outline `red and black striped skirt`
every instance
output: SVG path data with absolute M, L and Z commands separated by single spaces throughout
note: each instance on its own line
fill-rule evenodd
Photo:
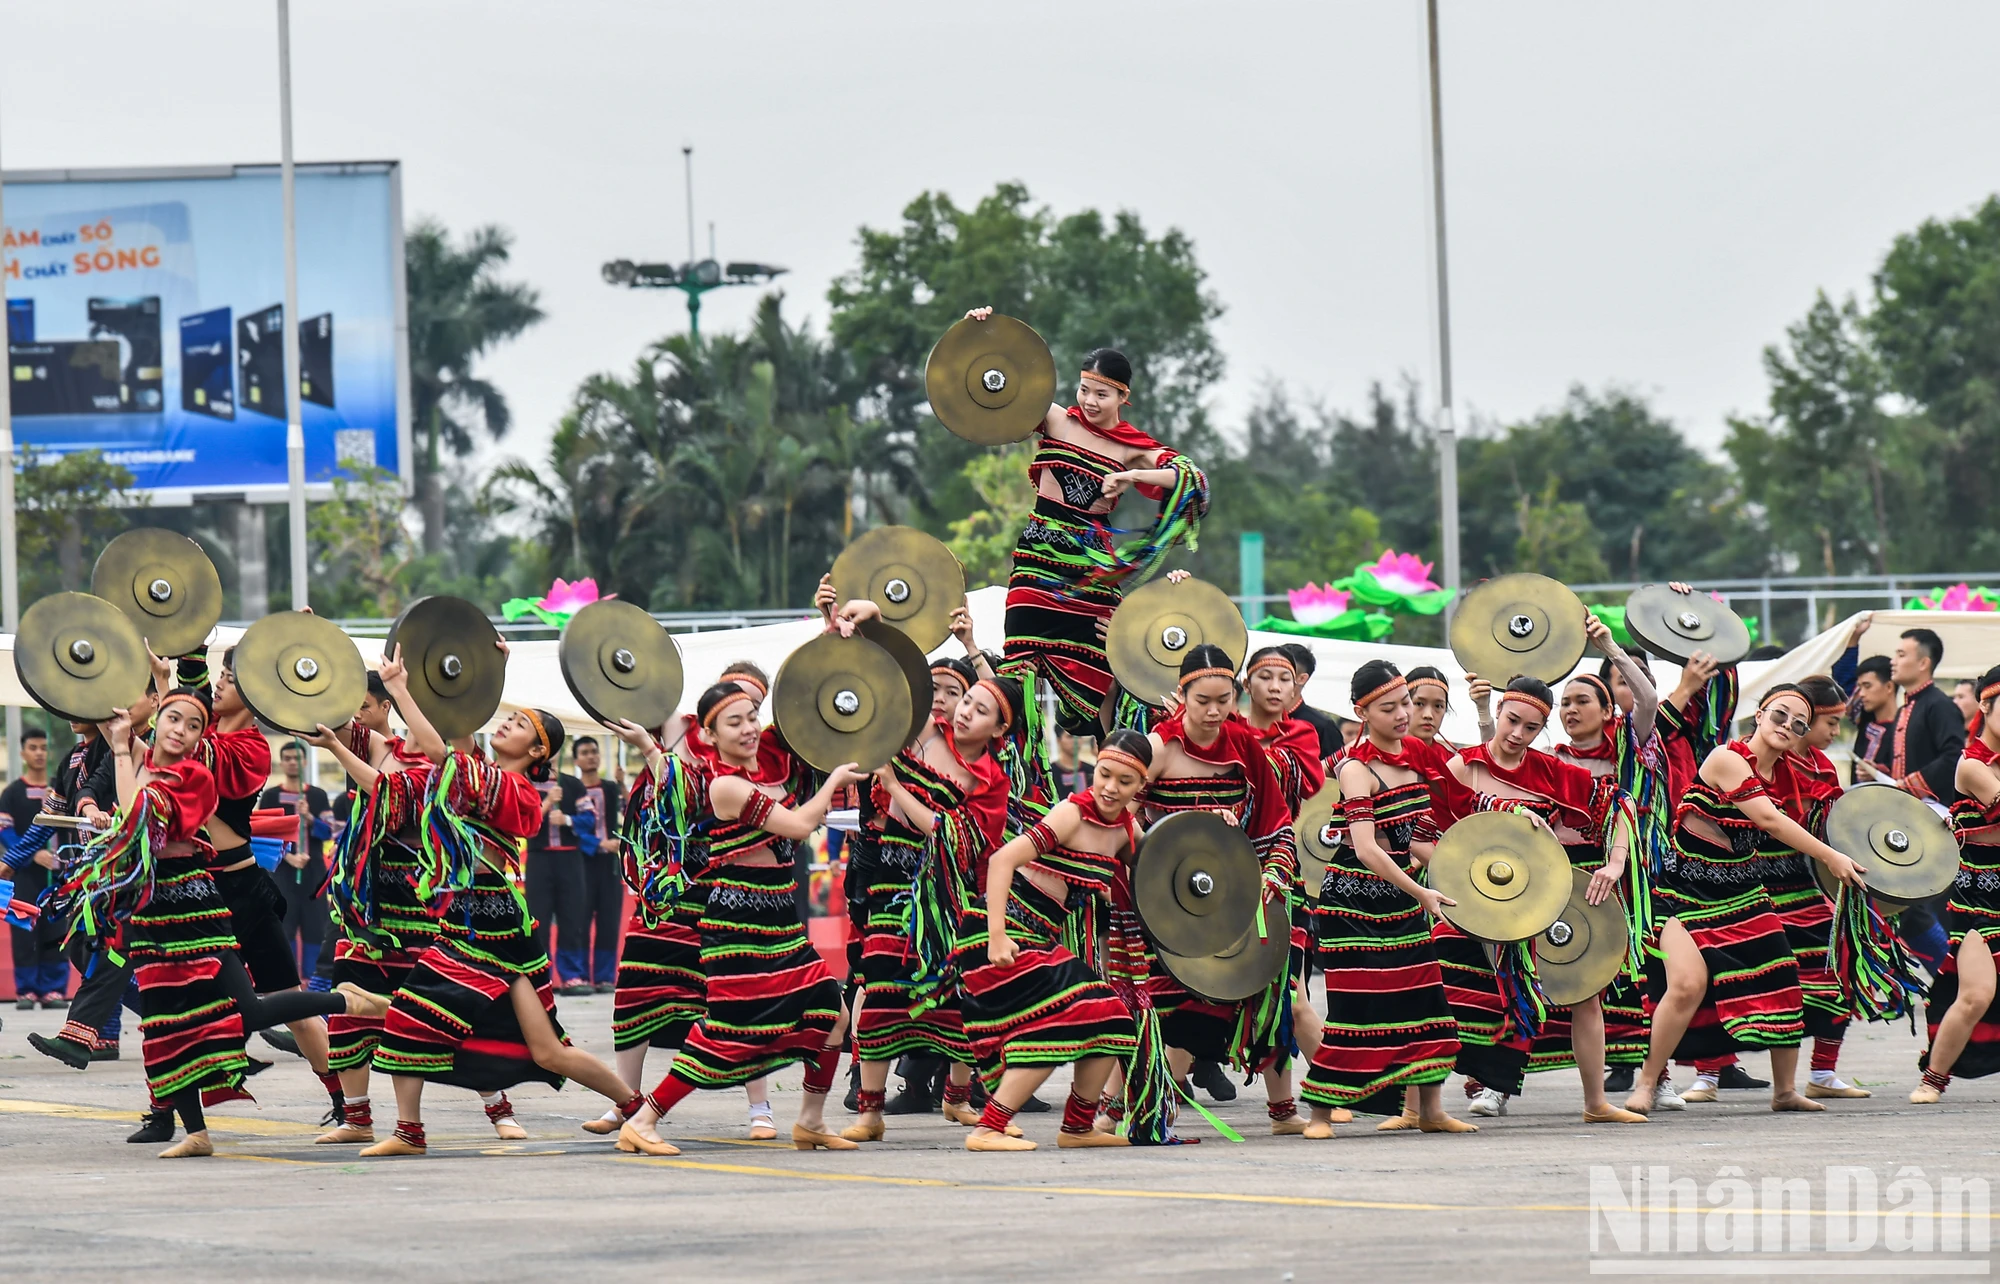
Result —
M 1009 1067 L 1065 1064 L 1104 1054 L 1128 1061 L 1137 1049 L 1137 1031 L 1130 1011 L 1111 987 L 1061 943 L 1068 909 L 1018 873 L 1012 883 L 1007 908 L 1007 931 L 1020 950 L 1013 965 L 1002 969 L 990 961 L 985 907 L 968 907 L 961 917 L 955 953 L 966 1033 L 989 1085 Z

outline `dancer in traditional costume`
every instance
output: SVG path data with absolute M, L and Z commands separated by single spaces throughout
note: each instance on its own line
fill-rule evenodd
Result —
M 1031 1151 L 1037 1144 L 1010 1132 L 1014 1115 L 1058 1065 L 1075 1065 L 1057 1144 L 1062 1148 L 1127 1145 L 1132 1136 L 1095 1130 L 1101 1095 L 1115 1070 L 1140 1052 L 1133 1012 L 1145 1002 L 1132 988 L 1143 978 L 1143 961 L 1135 956 L 1136 926 L 1113 900 L 1139 836 L 1131 810 L 1152 766 L 1152 745 L 1139 733 L 1119 730 L 1100 744 L 1092 787 L 1056 804 L 1040 822 L 993 853 L 984 875 L 984 904 L 967 905 L 957 941 L 957 966 L 966 1031 L 988 1076 L 988 1104 L 964 1145 L 974 1151 Z M 1095 947 L 1094 924 L 1112 918 L 1104 947 L 1110 983 L 1063 945 L 1067 938 Z M 1136 1107 L 1135 1092 L 1151 1089 L 1155 1075 L 1128 1075 L 1128 1107 Z M 1141 1129 L 1142 1106 L 1127 1114 L 1130 1125 Z M 1150 1105 L 1170 1122 L 1168 1102 Z
M 1189 460 L 1121 419 L 1121 408 L 1130 401 L 1132 366 L 1123 353 L 1104 347 L 1084 358 L 1074 407 L 1050 406 L 1028 474 L 1038 496 L 1034 511 L 1015 548 L 1006 601 L 1005 671 L 1028 684 L 1029 675 L 1039 675 L 1055 696 L 1058 723 L 1075 734 L 1098 734 L 1100 712 L 1112 684 L 1102 634 L 1124 591 L 1151 575 L 1176 540 L 1193 540 L 1208 503 L 1207 477 Z M 1161 505 L 1152 529 L 1137 541 L 1119 547 L 1105 519 L 1125 490 L 1133 488 Z M 993 309 L 979 307 L 966 315 L 977 322 L 989 318 Z
M 1327 1016 L 1322 1040 L 1299 1093 L 1312 1109 L 1305 1137 L 1329 1139 L 1344 1110 L 1388 1115 L 1380 1131 L 1416 1127 L 1429 1133 L 1478 1130 L 1445 1114 L 1440 1091 L 1458 1052 L 1458 1037 L 1432 940 L 1429 920 L 1453 901 L 1413 878 L 1408 866 L 1428 861 L 1439 835 L 1432 818 L 1433 784 L 1444 775 L 1442 761 L 1429 746 L 1410 738 L 1411 708 L 1407 682 L 1393 663 L 1373 659 L 1355 671 L 1350 694 L 1365 731 L 1338 765 L 1342 797 L 1323 824 L 1336 847 L 1315 910 L 1318 949 L 1326 983 Z M 1407 1089 L 1415 1089 L 1417 1101 L 1408 1119 L 1403 1110 Z
M 424 1085 L 432 1080 L 491 1093 L 531 1079 L 558 1088 L 570 1077 L 634 1113 L 643 1099 L 597 1058 L 570 1046 L 555 1019 L 552 973 L 517 882 L 521 843 L 544 823 L 538 778 L 546 776 L 562 744 L 563 729 L 553 716 L 530 708 L 511 715 L 490 736 L 491 759 L 446 746 L 409 693 L 399 656 L 392 653 L 383 665 L 383 680 L 410 728 L 412 743 L 436 764 L 426 787 L 421 814 L 423 838 L 417 895 L 440 905 L 438 933 L 393 997 L 373 1066 L 393 1078 L 398 1120 L 395 1133 L 360 1152 L 364 1155 L 418 1155 L 428 1148 L 420 1109 Z
M 217 887 L 214 852 L 201 829 L 215 815 L 215 780 L 198 758 L 212 714 L 205 692 L 176 687 L 159 698 L 153 746 L 134 737 L 132 711 L 118 710 L 105 731 L 116 775 L 119 810 L 112 830 L 93 839 L 61 890 L 77 908 L 72 931 L 105 938 L 113 962 L 129 958 L 138 979 L 148 1086 L 157 1109 L 177 1112 L 188 1135 L 160 1155 L 163 1159 L 212 1155 L 203 1114 L 204 1091 L 238 1096 L 249 1062 L 243 1045 L 249 1029 L 348 1012 L 381 1014 L 388 1000 L 350 986 L 329 994 L 292 990 L 260 997 L 236 948 L 230 907 Z
M 1983 722 L 1978 733 L 1968 739 L 1953 783 L 1958 796 L 1951 818 L 1961 846 L 1961 861 L 1947 901 L 1946 924 L 1951 949 L 1931 988 L 1926 1018 L 1928 1046 L 1920 1061 L 1922 1079 L 1909 1098 L 1913 1104 L 1937 1104 L 1954 1076 L 1977 1079 L 2000 1071 L 2000 1013 L 1992 1010 L 1996 990 L 1994 952 L 2000 937 L 2000 666 L 1983 674 L 1976 688 Z
M 1609 1104 L 1604 1092 L 1605 1022 L 1599 995 L 1567 1008 L 1542 1004 L 1532 978 L 1532 955 L 1528 942 L 1500 946 L 1498 966 L 1488 960 L 1487 947 L 1441 917 L 1433 930 L 1441 961 L 1450 958 L 1458 981 L 1448 985 L 1465 1040 L 1468 1018 L 1496 1022 L 1482 1057 L 1461 1055 L 1458 1068 L 1501 1099 L 1491 1113 L 1502 1113 L 1505 1097 L 1519 1094 L 1525 1071 L 1575 1066 L 1583 1083 L 1585 1122 L 1638 1123 L 1644 1117 Z M 1500 694 L 1492 741 L 1457 751 L 1446 767 L 1465 789 L 1497 800 L 1507 809 L 1537 816 L 1563 842 L 1573 866 L 1590 872 L 1586 900 L 1595 905 L 1616 894 L 1627 868 L 1634 831 L 1629 801 L 1609 774 L 1600 775 L 1532 747 L 1552 713 L 1553 692 L 1536 678 L 1519 677 Z M 1623 654 L 1594 615 L 1586 622 L 1586 635 L 1614 660 Z
M 1442 756 L 1447 757 L 1460 747 L 1442 734 L 1442 726 L 1450 708 L 1450 682 L 1441 670 L 1433 666 L 1425 665 L 1412 668 L 1406 676 L 1412 701 L 1412 719 L 1410 737 L 1440 750 Z M 1492 739 L 1493 725 L 1489 698 L 1474 701 L 1481 743 Z
M 1780 684 L 1765 695 L 1750 738 L 1731 742 L 1708 754 L 1678 805 L 1671 849 L 1655 883 L 1655 936 L 1649 941 L 1648 990 L 1655 1001 L 1649 1051 L 1626 1107 L 1643 1114 L 1652 1110 L 1655 1084 L 1675 1054 L 1698 1059 L 1744 1048 L 1769 1049 L 1773 1068 L 1772 1108 L 1779 1111 L 1824 1109 L 1794 1088 L 1798 1044 L 1805 1028 L 1796 962 L 1763 880 L 1794 850 L 1822 861 L 1842 884 L 1865 896 L 1864 871 L 1788 817 L 1778 802 L 1791 792 L 1789 754 L 1810 730 L 1811 703 L 1793 684 Z
M 636 786 L 627 804 L 622 867 L 624 880 L 635 900 L 622 937 L 613 1002 L 612 1030 L 617 1070 L 624 1082 L 642 1083 L 649 1048 L 678 1050 L 707 1007 L 706 975 L 702 969 L 700 927 L 708 886 L 698 880 L 665 917 L 651 915 L 645 906 L 643 859 L 633 846 L 645 813 L 635 809 L 641 786 Z M 743 1084 L 748 1102 L 748 1135 L 751 1140 L 775 1140 L 777 1131 L 766 1078 L 759 1076 Z M 715 745 L 691 718 L 672 737 L 670 751 L 690 766 L 715 766 Z M 763 668 L 750 661 L 736 661 L 724 668 L 719 680 L 736 684 L 761 708 L 770 686 Z M 625 1119 L 615 1106 L 598 1119 L 584 1122 L 583 1130 L 600 1135 L 617 1133 Z M 773 727 L 762 732 L 774 753 L 781 753 Z
M 1236 711 L 1240 693 L 1232 660 L 1220 647 L 1204 644 L 1192 648 L 1182 663 L 1173 712 L 1158 722 L 1150 736 L 1153 752 L 1141 811 L 1148 826 L 1184 811 L 1216 811 L 1243 830 L 1259 856 L 1262 873 L 1260 920 L 1263 930 L 1290 934 L 1290 896 L 1297 877 L 1296 842 L 1288 796 L 1256 731 Z M 1246 1073 L 1270 1071 L 1266 1084 L 1273 1123 L 1283 1132 L 1303 1132 L 1291 1090 L 1289 1061 L 1298 1051 L 1289 1034 L 1290 977 L 1282 973 L 1258 997 L 1221 1004 L 1189 993 L 1152 953 L 1148 988 L 1183 1096 L 1190 1095 L 1186 1077 L 1196 1059 L 1235 1065 Z M 1295 788 L 1304 769 L 1294 768 Z
M 94 1060 L 118 1058 L 121 1011 L 133 981 L 130 962 L 114 963 L 99 940 L 71 931 L 67 955 L 83 978 L 60 1031 L 53 1037 L 30 1031 L 27 1042 L 36 1050 L 75 1069 L 85 1069 Z M 97 723 L 73 721 L 69 726 L 78 739 L 53 776 L 43 809 L 50 814 L 79 817 L 99 832 L 108 827 L 118 807 L 114 761 L 108 743 Z M 141 1127 L 131 1140 L 143 1143 L 160 1139 L 150 1120 L 142 1118 Z M 17 858 L 12 844 L 7 859 Z
M 848 1023 L 840 1001 L 840 986 L 808 941 L 797 907 L 794 867 L 772 850 L 781 840 L 804 841 L 822 824 L 835 793 L 865 778 L 848 763 L 837 768 L 814 790 L 811 770 L 759 730 L 756 697 L 732 680 L 708 688 L 696 706 L 699 727 L 715 748 L 714 763 L 691 768 L 669 757 L 644 729 L 628 722 L 613 729 L 646 756 L 646 775 L 634 789 L 628 841 L 643 853 L 648 911 L 657 921 L 704 880 L 708 886 L 699 925 L 701 967 L 706 983 L 706 1008 L 687 1033 L 669 1071 L 618 1132 L 619 1149 L 659 1156 L 679 1153 L 656 1133 L 657 1122 L 691 1091 L 741 1085 L 797 1062 L 806 1062 L 804 1093 L 791 1137 L 798 1149 L 855 1149 L 856 1143 L 826 1131 L 824 1099 L 835 1077 Z
M 423 864 L 420 816 L 435 764 L 393 731 L 389 718 L 393 703 L 380 673 L 371 672 L 368 692 L 350 724 L 336 733 L 320 725 L 310 741 L 333 755 L 351 780 L 352 803 L 348 822 L 336 839 L 329 902 L 339 936 L 334 949 L 333 980 L 392 995 L 407 982 L 419 958 L 436 942 L 441 905 L 417 895 Z M 369 1073 L 386 1024 L 381 1016 L 346 1015 L 328 1020 L 329 1060 L 346 1094 L 342 1121 L 315 1140 L 317 1144 L 373 1144 L 375 1140 Z M 504 1090 L 479 1091 L 482 1107 L 499 1140 L 516 1142 L 527 1137 Z M 473 753 L 469 737 L 456 748 Z M 401 667 L 390 661 L 382 666 L 393 673 Z
M 855 1055 L 861 1066 L 857 1122 L 841 1134 L 852 1142 L 881 1139 L 888 1070 L 898 1057 L 911 1054 L 950 1061 L 942 1111 L 952 1121 L 971 1127 L 979 1121 L 969 1102 L 973 1054 L 958 1001 L 952 955 L 959 922 L 973 898 L 970 889 L 985 858 L 1002 840 L 1009 782 L 990 749 L 1012 729 L 1024 695 L 1018 683 L 1001 678 L 979 680 L 961 698 L 949 722 L 934 717 L 926 733 L 879 772 L 862 801 L 863 828 L 877 830 L 861 893 L 866 903 L 860 965 L 861 983 L 853 1014 Z M 874 603 L 856 603 L 852 609 L 872 612 Z

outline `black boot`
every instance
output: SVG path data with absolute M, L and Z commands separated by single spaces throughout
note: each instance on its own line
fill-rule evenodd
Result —
M 850 1065 L 848 1090 L 843 1099 L 843 1106 L 849 1113 L 858 1113 L 858 1095 L 860 1088 L 859 1061 L 853 1061 Z
M 127 1143 L 156 1144 L 172 1141 L 176 1130 L 173 1110 L 169 1109 L 147 1111 L 142 1117 L 141 1127 L 127 1138 Z
M 1630 1092 L 1633 1086 L 1635 1068 L 1630 1066 L 1613 1066 L 1607 1070 L 1605 1078 L 1605 1092 L 1610 1093 L 1623 1093 Z
M 1738 1063 L 1731 1063 L 1722 1067 L 1719 1073 L 1717 1086 L 1722 1089 L 1761 1089 L 1770 1087 L 1769 1081 L 1753 1077 Z
M 92 1059 L 92 1050 L 74 1041 L 60 1037 L 47 1037 L 37 1032 L 30 1032 L 27 1040 L 34 1049 L 75 1069 L 86 1069 Z
M 1191 1076 L 1194 1084 L 1218 1102 L 1234 1101 L 1238 1092 L 1223 1067 L 1215 1061 L 1198 1060 L 1194 1063 Z
M 272 1029 L 259 1032 L 261 1039 L 269 1045 L 281 1051 L 297 1057 L 303 1057 L 295 1036 L 287 1029 Z

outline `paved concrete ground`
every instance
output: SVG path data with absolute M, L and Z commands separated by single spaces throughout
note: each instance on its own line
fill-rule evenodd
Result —
M 1589 1166 L 1665 1165 L 1705 1186 L 1727 1165 L 1749 1178 L 1807 1176 L 1818 1193 L 1826 1164 L 1870 1165 L 1885 1183 L 1901 1165 L 1921 1165 L 1929 1176 L 1994 1176 L 2000 1145 L 2000 1079 L 1956 1084 L 1941 1107 L 1907 1105 L 1918 1043 L 1904 1028 L 1867 1027 L 1850 1037 L 1843 1068 L 1878 1095 L 1815 1115 L 1772 1115 L 1754 1091 L 1632 1127 L 1583 1126 L 1574 1075 L 1538 1075 L 1507 1116 L 1472 1136 L 1378 1134 L 1361 1118 L 1328 1143 L 1269 1137 L 1258 1089 L 1218 1111 L 1247 1137 L 1241 1146 L 1220 1142 L 1196 1119 L 1199 1147 L 1059 1152 L 1053 1113 L 1023 1118 L 1044 1149 L 1025 1155 L 968 1155 L 961 1130 L 937 1117 L 893 1120 L 888 1140 L 857 1153 L 797 1153 L 786 1143 L 747 1142 L 741 1092 L 696 1094 L 666 1130 L 685 1152 L 677 1161 L 623 1157 L 576 1127 L 604 1104 L 580 1089 L 523 1088 L 514 1094 L 530 1143 L 497 1144 L 470 1093 L 433 1089 L 426 1103 L 433 1153 L 419 1160 L 369 1160 L 311 1143 L 325 1099 L 300 1062 L 287 1058 L 253 1082 L 261 1104 L 236 1103 L 212 1115 L 218 1158 L 170 1163 L 123 1141 L 143 1100 L 136 1033 L 126 1034 L 126 1060 L 75 1073 L 31 1051 L 27 1031 L 55 1032 L 62 1014 L 5 1010 L 0 1040 L 0 1258 L 12 1278 L 404 1279 L 1067 1279 L 1081 1276 L 1263 1280 L 1357 1278 L 1566 1279 L 1591 1273 Z M 585 1047 L 609 1057 L 609 998 L 562 1002 L 563 1021 Z M 773 1096 L 783 1128 L 796 1107 L 799 1075 L 789 1072 Z M 386 1085 L 378 1082 L 377 1115 L 392 1116 Z M 1729 1266 L 1684 1261 L 1701 1274 Z

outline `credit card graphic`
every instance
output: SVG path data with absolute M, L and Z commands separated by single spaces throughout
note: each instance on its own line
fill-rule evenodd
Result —
M 333 315 L 329 313 L 307 318 L 299 325 L 301 394 L 304 401 L 330 408 L 335 407 L 333 372 Z
M 240 373 L 241 408 L 281 419 L 286 416 L 282 327 L 284 323 L 282 304 L 278 304 L 240 318 L 237 323 L 238 366 Z
M 157 413 L 163 409 L 163 351 L 160 299 L 156 296 L 120 299 L 92 298 L 86 303 L 90 339 L 111 339 L 118 344 L 121 357 L 121 410 L 134 413 Z
M 181 407 L 185 411 L 226 420 L 235 419 L 232 311 L 226 307 L 185 316 L 180 319 Z
M 7 303 L 8 343 L 33 343 L 35 339 L 35 301 L 30 298 L 8 298 Z
M 119 343 L 108 340 L 88 340 L 9 345 L 9 371 L 12 413 L 19 417 L 118 412 L 124 409 L 121 378 L 123 371 Z

